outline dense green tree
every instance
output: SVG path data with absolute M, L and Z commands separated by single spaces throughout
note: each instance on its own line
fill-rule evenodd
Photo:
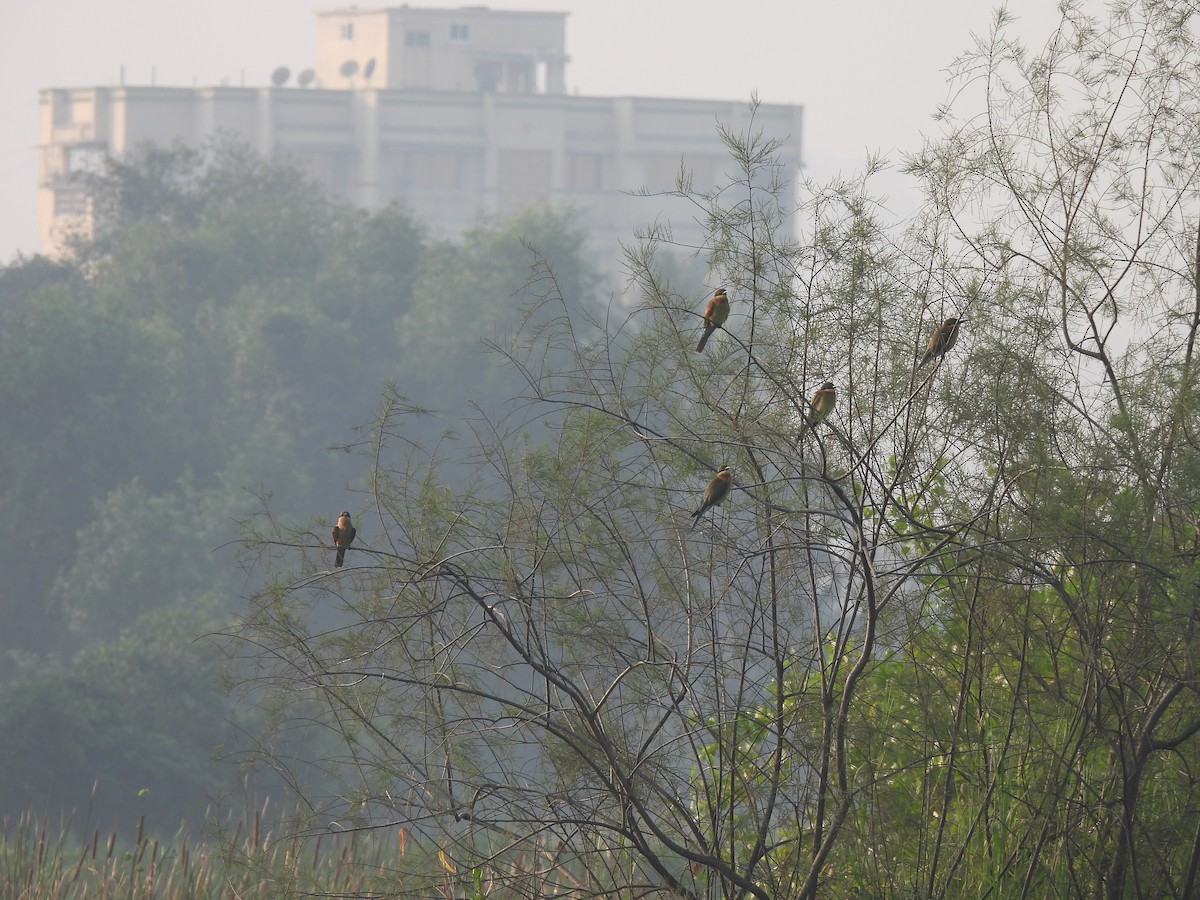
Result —
M 461 240 L 439 242 L 431 246 L 422 261 L 414 288 L 415 301 L 395 322 L 395 338 L 406 376 L 399 386 L 406 395 L 439 412 L 441 422 L 458 422 L 469 416 L 471 403 L 495 410 L 523 393 L 527 384 L 507 361 L 506 352 L 518 350 L 509 345 L 514 335 L 564 310 L 583 324 L 594 314 L 598 277 L 582 260 L 584 233 L 569 213 L 529 210 L 506 221 L 486 221 L 469 230 Z M 568 307 L 549 311 L 539 303 L 551 281 L 556 284 L 555 293 Z
M 214 597 L 203 603 L 194 597 L 191 605 L 147 614 L 118 639 L 86 649 L 73 666 L 42 673 L 30 672 L 0 685 L 0 720 L 5 738 L 0 743 L 0 806 L 10 816 L 25 810 L 66 817 L 74 826 L 111 828 L 145 815 L 150 827 L 170 835 L 186 817 L 198 824 L 234 783 L 227 766 L 216 763 L 218 749 L 231 736 L 230 711 L 219 699 L 220 656 L 211 642 L 197 639 L 220 623 L 220 604 Z
M 0 330 L 4 346 L 0 359 L 0 410 L 13 427 L 6 429 L 0 464 L 0 500 L 14 515 L 13 535 L 0 549 L 0 564 L 6 573 L 0 596 L 5 646 L 29 649 L 53 647 L 59 612 L 45 601 L 58 568 L 73 554 L 75 529 L 93 517 L 92 499 L 138 474 L 148 486 L 161 487 L 174 477 L 170 450 L 181 446 L 183 416 L 170 407 L 168 351 L 163 341 L 130 316 L 105 314 L 90 305 L 87 289 L 74 283 L 38 287 L 24 302 L 0 307 Z
M 239 583 L 228 552 L 222 557 L 220 547 L 230 541 L 232 525 L 227 511 L 244 502 L 235 491 L 215 489 L 203 492 L 183 484 L 174 490 L 151 496 L 137 477 L 113 490 L 98 507 L 95 519 L 78 531 L 73 565 L 62 570 L 50 594 L 54 606 L 63 610 L 70 647 L 111 641 L 141 617 L 160 609 L 212 604 L 212 598 L 228 597 Z

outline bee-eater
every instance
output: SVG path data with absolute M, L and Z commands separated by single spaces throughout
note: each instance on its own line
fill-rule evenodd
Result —
M 949 317 L 943 322 L 930 338 L 924 355 L 917 367 L 918 370 L 935 357 L 940 357 L 953 348 L 957 340 L 960 320 L 955 317 Z
M 825 381 L 814 394 L 810 402 L 810 407 L 806 419 L 806 424 L 808 428 L 814 427 L 827 419 L 834 409 L 837 399 L 837 392 L 835 384 L 831 381 Z
M 732 481 L 732 469 L 727 466 L 722 466 L 709 482 L 704 492 L 702 503 L 696 512 L 692 514 L 694 520 L 693 527 L 697 524 L 701 516 L 710 508 L 720 505 L 730 492 Z
M 717 328 L 724 324 L 728 318 L 730 310 L 729 300 L 724 287 L 715 290 L 706 305 L 703 315 L 705 324 L 703 333 L 696 347 L 696 352 L 702 352 L 709 338 Z
M 337 525 L 332 528 L 332 538 L 337 551 L 335 563 L 335 567 L 343 566 L 346 549 L 348 549 L 355 538 L 356 530 L 352 523 L 349 511 L 344 511 L 340 514 Z

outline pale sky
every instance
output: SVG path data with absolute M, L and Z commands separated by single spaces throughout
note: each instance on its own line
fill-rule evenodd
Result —
M 989 32 L 996 4 L 987 0 L 820 0 L 742 0 L 738 2 L 641 0 L 477 0 L 493 8 L 567 11 L 568 91 L 585 95 L 686 97 L 790 103 L 805 107 L 803 146 L 808 175 L 821 179 L 859 170 L 866 155 L 875 151 L 893 159 L 920 147 L 922 134 L 937 133 L 930 114 L 947 98 L 945 66 L 972 43 L 971 35 Z M 0 265 L 19 253 L 35 253 L 35 202 L 39 88 L 108 85 L 125 84 L 262 86 L 277 66 L 287 65 L 294 73 L 311 65 L 315 40 L 315 12 L 353 4 L 297 0 L 0 0 Z M 1040 46 L 1058 20 L 1055 0 L 1012 0 L 1006 5 L 1018 19 L 1017 29 Z M 905 180 L 895 176 L 880 183 L 899 213 L 913 207 Z M 467 3 L 425 0 L 411 4 L 453 8 Z

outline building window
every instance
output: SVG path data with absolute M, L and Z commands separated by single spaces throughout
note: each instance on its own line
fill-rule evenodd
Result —
M 678 189 L 682 172 L 686 180 L 687 168 L 680 154 L 664 155 L 654 154 L 645 156 L 645 181 L 644 186 L 651 191 L 669 191 Z
M 693 190 L 704 191 L 712 189 L 716 182 L 716 177 L 723 158 L 717 158 L 697 156 L 686 156 L 684 162 L 690 177 Z
M 500 77 L 500 67 L 498 63 L 487 61 L 481 61 L 476 64 L 475 69 L 475 73 L 479 88 L 482 92 L 490 92 L 495 91 Z
M 297 147 L 287 151 L 287 155 L 301 170 L 315 181 L 327 187 L 334 193 L 344 197 L 350 196 L 351 188 L 352 172 L 356 162 L 354 151 L 345 149 L 305 148 Z
M 449 37 L 452 42 L 466 42 L 470 40 L 470 28 L 469 24 L 457 23 L 452 23 L 449 27 Z
M 342 41 L 348 42 L 354 40 L 354 26 L 353 22 L 343 22 L 340 26 L 340 37 Z
M 406 31 L 405 42 L 408 47 L 429 47 L 431 44 L 431 37 L 430 32 L 426 31 Z
M 702 191 L 712 189 L 719 175 L 724 158 L 687 155 L 655 155 L 645 156 L 645 181 L 644 186 L 653 191 L 670 191 L 677 190 L 681 184 L 688 190 Z
M 602 154 L 580 153 L 567 154 L 567 185 L 571 190 L 586 191 L 594 191 L 604 189 L 604 168 L 605 158 Z
M 65 152 L 65 170 L 72 174 L 98 174 L 103 170 L 106 153 L 103 146 L 93 145 L 81 145 L 67 148 Z
M 69 184 L 56 189 L 54 193 L 54 216 L 81 216 L 86 214 L 88 210 L 88 199 L 86 190 L 82 184 Z
M 459 190 L 462 185 L 462 175 L 461 154 L 454 151 L 438 149 L 426 150 L 403 150 L 396 153 L 393 163 L 400 188 L 405 191 L 439 191 Z
M 550 151 L 501 149 L 498 156 L 499 206 L 498 212 L 507 215 L 528 207 L 544 203 L 552 188 L 551 176 L 554 157 Z
M 73 106 L 70 95 L 67 91 L 59 90 L 55 90 L 52 94 L 52 101 L 53 119 L 55 125 L 63 125 L 70 124 L 73 119 Z

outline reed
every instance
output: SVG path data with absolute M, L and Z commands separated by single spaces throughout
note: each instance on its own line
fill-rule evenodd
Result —
M 146 832 L 143 818 L 127 840 L 114 831 L 102 837 L 98 829 L 83 837 L 73 834 L 70 822 L 54 827 L 44 819 L 28 813 L 0 822 L 0 896 L 17 900 L 152 898 L 160 899 L 220 897 L 261 898 L 316 894 L 327 896 L 379 897 L 403 895 L 406 877 L 397 870 L 405 841 L 372 832 L 354 832 L 341 835 L 274 835 L 264 807 L 237 821 L 226 838 L 196 839 L 181 828 L 168 843 Z

